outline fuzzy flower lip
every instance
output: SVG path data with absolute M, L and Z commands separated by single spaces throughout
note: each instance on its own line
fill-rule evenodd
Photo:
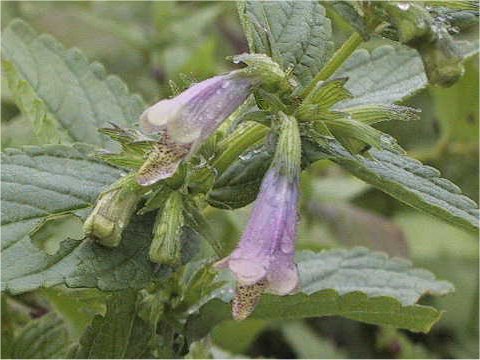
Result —
M 147 134 L 153 134 L 165 131 L 173 142 L 184 144 L 188 144 L 205 140 L 210 135 L 214 132 L 219 125 L 243 103 L 251 92 L 254 80 L 235 71 L 230 73 L 213 77 L 192 86 L 174 98 L 162 100 L 145 110 L 140 119 L 141 130 Z
M 265 282 L 265 291 L 279 295 L 286 295 L 293 292 L 298 286 L 299 280 L 297 267 L 294 261 L 295 250 L 294 246 L 297 230 L 297 205 L 299 192 L 297 182 L 282 175 L 275 168 L 271 168 L 267 173 L 264 179 L 250 218 L 245 231 L 237 247 L 230 256 L 217 263 L 217 267 L 228 267 L 234 274 L 241 286 L 249 286 Z

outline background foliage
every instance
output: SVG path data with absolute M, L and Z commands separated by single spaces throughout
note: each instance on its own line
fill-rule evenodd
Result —
M 224 57 L 248 51 L 234 2 L 2 2 L 2 37 L 16 40 L 2 42 L 2 56 L 19 61 L 2 65 L 2 331 L 2 357 L 26 358 L 39 357 L 148 357 L 147 347 L 155 342 L 157 357 L 172 357 L 179 353 L 161 352 L 181 347 L 182 341 L 171 329 L 186 328 L 185 336 L 195 340 L 187 350 L 190 358 L 213 356 L 328 358 L 363 357 L 413 358 L 478 357 L 478 245 L 477 236 L 411 208 L 350 175 L 339 164 L 348 166 L 348 158 L 341 154 L 336 162 L 318 161 L 302 178 L 302 216 L 298 243 L 300 267 L 308 268 L 308 261 L 318 261 L 310 279 L 302 279 L 303 292 L 278 305 L 275 297 L 267 295 L 252 318 L 240 323 L 229 320 L 230 283 L 214 284 L 209 270 L 186 269 L 176 276 L 197 286 L 178 288 L 178 279 L 169 277 L 169 301 L 160 301 L 153 286 L 139 296 L 133 291 L 165 280 L 171 269 L 148 262 L 152 215 L 135 219 L 127 231 L 136 242 L 124 242 L 114 251 L 82 243 L 81 222 L 100 190 L 117 178 L 121 171 L 88 156 L 93 149 L 79 144 L 73 147 L 57 143 L 85 142 L 107 148 L 115 146 L 95 130 L 109 120 L 121 125 L 132 125 L 145 106 L 171 94 L 170 81 L 180 86 L 235 68 Z M 395 137 L 410 156 L 440 170 L 443 177 L 456 183 L 471 199 L 479 199 L 478 156 L 478 56 L 468 59 L 462 79 L 450 88 L 425 87 L 400 103 L 422 109 L 420 121 L 380 123 L 377 128 Z M 401 98 L 403 88 L 426 81 L 413 70 L 418 65 L 405 49 L 377 48 L 390 42 L 373 38 L 360 46 L 365 49 L 338 73 L 349 71 L 349 89 L 356 97 L 349 105 L 372 94 L 387 104 L 392 93 Z M 205 212 L 215 238 L 233 248 L 249 215 L 249 207 L 227 211 L 211 207 Z M 352 30 L 328 5 L 324 14 L 332 19 L 333 37 L 320 54 L 313 45 L 305 50 L 326 61 L 326 53 L 340 47 Z M 362 268 L 362 261 L 378 261 L 367 281 L 373 289 L 386 282 L 390 285 L 378 293 L 366 287 L 356 294 L 346 291 L 355 271 Z M 411 265 L 360 249 L 345 253 L 340 249 L 361 246 L 410 259 L 412 263 L 455 285 L 455 293 L 442 298 L 429 295 L 451 292 L 450 284 L 435 280 L 430 274 L 411 270 Z M 338 277 L 322 283 L 322 264 L 343 264 L 351 258 L 357 268 L 338 265 Z M 395 85 L 382 93 L 382 74 L 402 73 Z M 298 79 L 307 83 L 319 69 L 296 67 Z M 373 79 L 355 78 L 356 69 L 369 65 Z M 292 57 L 295 49 L 280 46 L 271 56 Z M 408 297 L 398 291 L 406 280 L 417 285 Z M 424 332 L 439 318 L 440 312 L 424 304 L 446 311 L 428 334 L 399 330 L 394 327 Z M 4 30 L 14 17 L 27 21 L 41 37 L 17 22 Z M 340 248 L 319 259 L 309 251 Z M 168 330 L 155 322 L 161 314 L 168 314 Z M 382 60 L 392 51 L 398 52 L 397 64 Z M 402 316 L 394 317 L 400 310 L 416 319 L 410 323 Z M 315 303 L 322 304 L 320 313 L 305 294 L 313 294 Z M 376 318 L 370 313 L 380 309 L 387 315 Z M 21 150 L 22 145 L 54 145 Z M 328 29 L 320 28 L 314 33 L 327 37 Z M 221 200 L 221 181 L 215 194 Z M 261 39 L 253 38 L 254 46 L 261 46 Z M 369 298 L 364 294 L 394 298 Z M 402 197 L 405 193 L 393 191 L 393 196 Z M 308 14 L 319 14 L 309 9 L 302 9 Z M 213 328 L 210 338 L 201 340 Z M 198 303 L 209 296 L 216 299 Z M 53 131 L 60 123 L 62 132 Z M 469 37 L 479 38 L 474 30 Z

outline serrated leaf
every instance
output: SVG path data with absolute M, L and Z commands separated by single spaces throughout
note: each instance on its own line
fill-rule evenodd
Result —
M 107 303 L 107 311 L 105 316 L 96 315 L 92 323 L 85 331 L 80 340 L 80 344 L 73 354 L 75 358 L 90 358 L 94 359 L 111 358 L 141 358 L 147 356 L 149 351 L 147 346 L 154 334 L 153 327 L 140 318 L 137 314 L 137 293 L 133 291 L 126 291 L 113 294 Z
M 25 238 L 32 229 L 53 216 L 72 212 L 77 214 L 89 208 L 94 202 L 98 194 L 110 184 L 120 177 L 121 171 L 87 156 L 94 148 L 84 145 L 65 146 L 61 145 L 47 145 L 42 147 L 25 147 L 21 150 L 7 149 L 1 156 L 2 167 L 1 178 L 2 214 L 1 226 L 2 236 L 2 249 L 4 253 L 11 246 Z
M 368 323 L 389 325 L 410 330 L 427 332 L 440 317 L 440 312 L 430 307 L 414 305 L 423 294 L 442 295 L 453 291 L 453 286 L 445 281 L 439 281 L 428 271 L 421 269 L 414 269 L 409 261 L 396 258 L 389 258 L 383 253 L 372 252 L 364 248 L 355 248 L 350 250 L 332 250 L 319 253 L 302 252 L 297 255 L 297 261 L 300 277 L 300 288 L 298 294 L 285 296 L 264 295 L 252 315 L 253 319 L 291 319 L 308 317 L 337 315 Z M 210 298 L 220 298 L 209 302 L 202 307 L 199 313 L 190 318 L 187 329 L 192 337 L 203 336 L 209 327 L 227 319 L 231 319 L 231 311 L 228 303 L 233 295 L 234 284 L 230 283 L 216 292 Z
M 40 250 L 33 244 L 27 235 L 11 243 L 2 250 L 2 290 L 15 294 L 31 291 L 36 289 L 52 287 L 61 284 L 75 288 L 81 287 L 96 288 L 105 291 L 142 288 L 162 278 L 169 271 L 165 267 L 155 270 L 154 264 L 148 260 L 148 250 L 151 240 L 151 235 L 154 217 L 149 214 L 141 218 L 134 217 L 124 232 L 123 240 L 119 246 L 113 249 L 106 248 L 90 240 L 78 241 L 69 239 L 62 242 L 60 249 L 53 255 L 49 255 Z
M 312 161 L 319 159 L 329 158 L 359 178 L 392 196 L 398 200 L 459 227 L 475 232 L 478 228 L 479 216 L 478 205 L 462 193 L 460 188 L 448 180 L 440 177 L 440 173 L 437 169 L 424 165 L 419 161 L 400 154 L 384 150 L 371 149 L 369 153 L 371 159 L 357 155 L 352 155 L 335 140 L 329 140 L 322 145 L 313 145 L 305 142 L 303 148 L 308 158 Z
M 358 292 L 353 292 L 340 296 L 333 290 L 323 290 L 310 296 L 302 294 L 280 297 L 269 295 L 264 295 L 251 316 L 252 319 L 279 320 L 327 316 L 339 316 L 367 323 L 381 325 L 387 325 L 416 332 L 428 332 L 433 324 L 440 319 L 441 313 L 431 307 L 417 305 L 403 306 L 393 298 L 385 297 L 368 298 L 365 294 Z M 231 310 L 230 305 L 218 299 L 214 299 L 202 307 L 198 314 L 191 317 L 187 323 L 187 334 L 194 339 L 203 337 L 209 332 L 211 328 L 223 321 L 231 319 Z
M 65 357 L 69 343 L 69 338 L 67 329 L 63 321 L 54 313 L 50 313 L 36 320 L 31 321 L 22 329 L 20 334 L 15 339 L 12 348 L 12 358 L 21 359 L 44 358 L 44 359 L 61 358 Z
M 37 116 L 50 122 L 54 120 L 61 133 L 65 132 L 71 140 L 105 146 L 107 139 L 97 132 L 97 128 L 105 126 L 109 121 L 124 125 L 131 124 L 137 120 L 145 106 L 143 100 L 137 95 L 130 94 L 126 86 L 118 77 L 106 74 L 102 65 L 98 63 L 90 64 L 78 49 L 66 49 L 49 35 L 39 35 L 23 21 L 15 20 L 2 32 L 2 55 L 11 65 L 6 73 L 9 83 L 14 86 L 20 84 L 24 89 L 17 93 L 17 102 L 23 102 L 21 108 L 35 109 L 24 114 L 31 117 L 34 123 L 38 123 Z M 26 100 L 21 96 L 25 94 L 29 95 Z
M 271 2 L 247 1 L 239 5 L 240 15 L 249 44 L 252 53 L 264 53 L 270 56 L 285 69 L 292 67 L 294 73 L 302 85 L 307 85 L 327 61 L 333 49 L 331 38 L 332 31 L 330 21 L 325 15 L 325 9 L 318 2 L 310 1 L 285 1 Z
M 88 157 L 91 147 L 78 145 L 72 147 L 61 145 L 49 145 L 41 147 L 27 147 L 22 150 L 7 150 L 2 156 L 2 289 L 14 293 L 20 293 L 43 287 L 49 287 L 63 283 L 71 287 L 97 287 L 104 290 L 113 290 L 141 287 L 155 279 L 162 276 L 162 272 L 155 273 L 147 255 L 153 221 L 153 215 L 135 219 L 124 235 L 125 241 L 115 250 L 106 249 L 89 241 L 64 240 L 55 254 L 49 255 L 37 248 L 30 238 L 29 232 L 50 216 L 71 212 L 83 214 L 93 203 L 98 194 L 122 174 L 119 170 Z
M 304 251 L 298 254 L 297 260 L 301 281 L 301 293 L 312 294 L 323 289 L 334 289 L 341 295 L 354 291 L 359 291 L 371 297 L 378 296 L 388 296 L 396 299 L 404 306 L 415 304 L 423 294 L 444 295 L 455 290 L 449 282 L 436 280 L 433 274 L 426 270 L 413 268 L 410 261 L 397 258 L 388 258 L 386 254 L 372 251 L 365 248 L 354 248 L 347 250 L 331 250 L 318 253 Z
M 427 85 L 427 80 L 421 58 L 415 50 L 406 47 L 386 45 L 376 48 L 370 52 L 365 49 L 356 50 L 338 71 L 333 74 L 332 79 L 336 78 L 347 77 L 346 88 L 354 95 L 354 99 L 346 100 L 336 105 L 335 108 L 342 109 L 358 105 L 377 104 L 390 104 L 402 100 Z

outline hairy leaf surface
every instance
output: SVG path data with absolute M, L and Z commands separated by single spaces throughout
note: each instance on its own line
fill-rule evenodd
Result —
M 79 214 L 91 206 L 100 192 L 120 177 L 121 171 L 89 156 L 94 148 L 84 145 L 65 146 L 61 145 L 47 145 L 41 147 L 28 146 L 20 150 L 14 149 L 7 149 L 1 156 L 2 167 L 1 178 L 2 213 L 1 223 L 3 256 L 9 247 L 14 245 L 26 237 L 33 228 L 52 217 L 71 212 Z
M 359 178 L 392 196 L 398 200 L 469 231 L 474 231 L 478 230 L 479 214 L 478 205 L 462 193 L 460 188 L 448 180 L 440 177 L 440 172 L 435 168 L 424 165 L 419 161 L 400 154 L 384 150 L 371 149 L 369 152 L 371 159 L 358 155 L 352 155 L 336 141 L 329 141 L 327 146 L 313 147 L 309 146 L 308 142 L 304 143 L 304 149 L 311 162 L 323 158 L 329 158 Z
M 65 358 L 66 353 L 69 345 L 69 337 L 67 328 L 63 320 L 54 313 L 50 313 L 38 319 L 33 320 L 29 323 L 21 330 L 19 335 L 15 339 L 12 348 L 12 358 L 19 359 L 28 359 L 41 358 L 46 359 L 61 358 Z
M 351 319 L 373 324 L 389 325 L 414 331 L 427 332 L 434 323 L 439 320 L 441 314 L 433 308 L 415 304 L 423 294 L 443 295 L 453 291 L 453 286 L 445 281 L 439 281 L 428 271 L 421 269 L 414 269 L 409 261 L 388 257 L 384 254 L 370 251 L 364 248 L 356 248 L 349 250 L 332 250 L 319 253 L 302 252 L 297 255 L 297 262 L 300 275 L 300 289 L 297 294 L 286 296 L 263 295 L 251 318 L 264 319 L 290 319 L 321 316 L 341 316 Z M 187 326 L 191 336 L 195 337 L 205 335 L 212 326 L 231 318 L 229 301 L 232 299 L 234 286 L 232 282 L 213 293 L 208 299 L 217 298 L 206 303 L 190 320 Z
M 251 51 L 257 53 L 264 53 L 270 56 L 286 69 L 293 66 L 293 71 L 302 85 L 308 84 L 319 70 L 324 66 L 333 49 L 333 43 L 331 39 L 332 33 L 330 21 L 325 15 L 325 9 L 318 2 L 310 1 L 291 1 L 271 2 L 247 1 L 240 5 L 239 11 Z
M 78 49 L 66 49 L 50 35 L 39 35 L 23 21 L 15 20 L 2 32 L 2 56 L 6 62 L 5 71 L 9 85 L 17 103 L 27 116 L 40 128 L 36 131 L 51 134 L 55 126 L 71 140 L 104 146 L 108 140 L 96 130 L 112 122 L 122 125 L 128 125 L 136 122 L 145 105 L 140 96 L 130 94 L 126 86 L 118 77 L 106 74 L 104 67 L 98 63 L 90 63 Z
M 341 109 L 358 105 L 377 104 L 390 104 L 402 100 L 427 85 L 427 80 L 422 61 L 416 50 L 405 47 L 387 45 L 376 48 L 371 51 L 363 49 L 356 50 L 337 72 L 331 78 L 339 78 L 348 77 L 346 88 L 354 95 L 353 99 L 343 101 L 334 107 Z
M 148 349 L 147 345 L 153 335 L 153 327 L 148 324 L 139 317 L 136 311 L 137 293 L 133 291 L 126 291 L 113 294 L 107 303 L 107 311 L 105 316 L 97 315 L 81 337 L 79 346 L 72 354 L 74 358 L 89 358 L 93 359 L 114 358 L 142 358 L 148 354 Z
M 121 245 L 112 251 L 89 241 L 67 239 L 60 243 L 58 251 L 49 254 L 41 249 L 29 238 L 32 230 L 57 215 L 72 212 L 83 215 L 91 206 L 100 192 L 107 186 L 115 181 L 122 173 L 118 170 L 86 155 L 91 151 L 91 146 L 80 146 L 48 145 L 41 147 L 26 147 L 22 150 L 8 150 L 2 154 L 2 265 L 2 289 L 14 293 L 20 293 L 43 287 L 49 287 L 63 283 L 71 287 L 97 287 L 104 290 L 115 290 L 141 287 L 161 276 L 162 272 L 153 273 L 153 265 L 148 260 L 147 254 L 150 241 L 153 215 L 134 219 L 126 231 Z

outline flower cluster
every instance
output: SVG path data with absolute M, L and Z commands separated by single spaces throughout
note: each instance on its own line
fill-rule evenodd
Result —
M 153 148 L 145 162 L 136 173 L 129 177 L 129 183 L 122 179 L 115 188 L 101 197 L 86 223 L 85 232 L 105 246 L 117 246 L 121 239 L 121 233 L 144 193 L 148 191 L 150 186 L 173 175 L 182 161 L 190 156 L 248 97 L 258 82 L 258 77 L 240 70 L 214 77 L 194 85 L 172 99 L 162 100 L 145 110 L 139 119 L 142 132 L 148 135 L 159 135 Z M 218 268 L 227 268 L 235 275 L 237 282 L 236 294 L 232 304 L 232 311 L 234 319 L 244 319 L 250 315 L 264 291 L 279 295 L 286 295 L 295 291 L 299 282 L 298 270 L 294 261 L 295 248 L 294 244 L 297 232 L 297 205 L 299 194 L 300 156 L 301 152 L 299 131 L 296 119 L 279 112 L 275 122 L 278 133 L 274 158 L 263 180 L 246 229 L 235 250 L 226 258 L 217 263 Z M 163 240 L 152 243 L 150 257 L 163 263 Z M 155 234 L 163 234 L 174 225 L 167 223 Z M 163 210 L 170 214 L 169 206 L 167 202 Z M 119 225 L 115 225 L 115 219 L 121 219 Z M 182 206 L 177 205 L 180 215 Z
M 300 139 L 296 120 L 280 112 L 279 116 L 280 130 L 275 155 L 271 166 L 264 178 L 247 227 L 237 247 L 231 255 L 217 263 L 217 267 L 230 268 L 237 280 L 236 294 L 232 304 L 232 311 L 234 319 L 243 319 L 249 316 L 254 309 L 263 292 L 268 292 L 279 295 L 291 294 L 298 286 L 299 278 L 297 268 L 294 262 L 294 246 L 297 230 L 297 205 L 299 193 L 300 151 Z M 143 131 L 148 134 L 163 134 L 162 138 L 148 160 L 138 173 L 138 180 L 141 185 L 148 185 L 172 175 L 183 158 L 193 151 L 239 106 L 244 102 L 254 85 L 253 78 L 244 76 L 237 72 L 233 72 L 226 75 L 217 76 L 192 86 L 177 97 L 159 102 L 146 110 L 140 118 L 140 124 Z

